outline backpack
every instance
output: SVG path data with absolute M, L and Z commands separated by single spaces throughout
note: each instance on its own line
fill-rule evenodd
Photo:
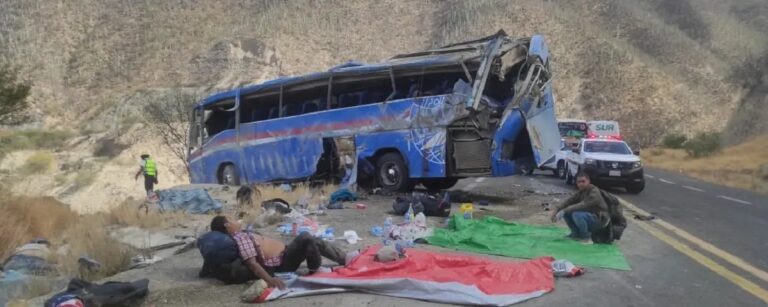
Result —
M 450 215 L 451 203 L 449 194 L 446 192 L 442 198 L 437 194 L 433 195 L 416 193 L 410 197 L 403 197 L 397 196 L 393 204 L 393 211 L 398 215 L 402 215 L 406 213 L 411 206 L 412 206 L 414 214 L 423 213 L 427 216 L 447 217 Z
M 623 215 L 623 209 L 617 197 L 606 191 L 599 189 L 601 195 L 607 206 L 610 219 L 608 225 L 602 228 L 592 232 L 592 242 L 597 243 L 609 244 L 614 240 L 619 240 L 627 226 L 627 222 Z
M 132 282 L 107 282 L 103 284 L 91 283 L 87 281 L 78 279 L 71 279 L 66 290 L 53 296 L 44 303 L 44 307 L 77 306 L 89 307 L 93 306 L 114 307 L 121 307 L 138 306 L 142 304 L 149 292 L 149 279 L 143 279 Z

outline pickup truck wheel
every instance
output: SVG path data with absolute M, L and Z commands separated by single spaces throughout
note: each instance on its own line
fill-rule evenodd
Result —
M 566 169 L 564 161 L 559 161 L 557 164 L 556 175 L 561 179 L 565 179 L 566 173 Z
M 638 194 L 644 190 L 645 186 L 645 181 L 640 181 L 642 182 L 636 182 L 630 183 L 625 187 L 628 192 L 634 194 Z
M 565 170 L 565 181 L 567 185 L 572 185 L 574 184 L 574 180 L 573 176 L 572 176 L 570 171 L 566 165 Z

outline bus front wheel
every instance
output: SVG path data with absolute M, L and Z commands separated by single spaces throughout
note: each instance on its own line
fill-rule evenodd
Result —
M 223 168 L 221 172 L 220 180 L 220 184 L 227 185 L 239 185 L 239 174 L 238 176 L 237 171 L 234 166 L 235 165 L 230 164 L 226 164 Z
M 409 177 L 409 174 L 407 166 L 401 156 L 397 153 L 386 153 L 377 160 L 377 174 L 376 178 L 380 187 L 387 190 L 397 192 L 406 192 L 412 189 L 413 185 Z

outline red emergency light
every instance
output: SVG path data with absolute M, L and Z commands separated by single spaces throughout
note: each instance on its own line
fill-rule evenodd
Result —
M 604 139 L 619 140 L 623 140 L 622 136 L 620 135 L 597 135 L 592 133 L 588 133 L 586 137 L 588 139 Z

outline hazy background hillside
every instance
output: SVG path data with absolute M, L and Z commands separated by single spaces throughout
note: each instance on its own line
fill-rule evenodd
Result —
M 132 171 L 136 153 L 151 150 L 137 141 L 155 142 L 152 134 L 140 128 L 141 106 L 177 88 L 192 88 L 206 93 L 285 75 L 301 74 L 324 69 L 347 60 L 377 61 L 395 54 L 488 35 L 502 29 L 515 36 L 546 35 L 553 55 L 558 115 L 565 117 L 599 118 L 619 120 L 629 140 L 636 144 L 651 145 L 667 132 L 723 131 L 727 141 L 735 143 L 768 130 L 768 3 L 763 0 L 652 0 L 380 1 L 358 1 L 178 0 L 174 1 L 100 0 L 34 1 L 0 0 L 0 57 L 21 67 L 23 76 L 33 83 L 31 127 L 72 130 L 74 135 L 87 134 L 88 141 L 71 143 L 68 151 L 82 150 L 80 161 L 105 138 L 113 138 L 128 151 L 96 162 L 95 170 L 120 164 Z M 141 190 L 126 184 L 115 190 L 129 189 Z M 171 181 L 184 182 L 183 173 Z M 65 159 L 57 154 L 58 166 Z M 96 186 L 91 194 L 105 188 Z

